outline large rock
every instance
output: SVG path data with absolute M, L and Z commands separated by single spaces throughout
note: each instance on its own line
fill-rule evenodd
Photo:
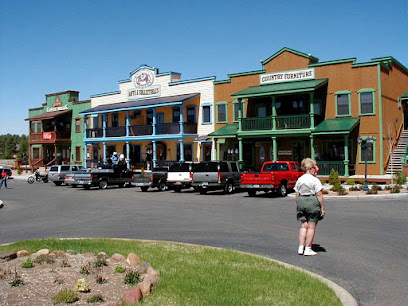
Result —
M 50 253 L 49 249 L 43 249 L 39 250 L 36 254 L 37 255 L 49 255 Z
M 139 256 L 134 253 L 129 253 L 127 259 L 128 264 L 131 266 L 136 266 L 140 264 L 141 262 L 140 258 L 139 257 Z
M 62 257 L 66 256 L 66 253 L 64 251 L 60 250 L 55 250 L 57 251 L 53 251 L 49 254 L 56 257 Z
M 150 274 L 144 274 L 139 278 L 143 281 L 148 281 L 153 283 L 153 284 L 157 283 L 158 285 L 161 281 L 161 280 L 159 276 L 157 276 Z
M 25 250 L 21 250 L 17 252 L 17 257 L 30 256 L 31 254 L 31 253 Z
M 99 305 L 101 306 L 121 306 L 121 304 L 116 302 L 107 302 L 105 303 Z
M 139 284 L 139 287 L 141 291 L 143 296 L 147 296 L 152 294 L 154 289 L 154 286 L 152 282 L 148 281 L 144 281 Z
M 137 269 L 141 274 L 146 272 L 148 268 L 152 267 L 151 266 L 150 263 L 145 262 L 141 262 L 137 267 Z
M 158 276 L 159 274 L 157 270 L 151 267 L 149 267 L 146 272 L 148 274 L 155 275 L 153 276 Z
M 97 258 L 99 259 L 103 259 L 105 260 L 109 258 L 109 256 L 104 252 L 100 252 L 97 254 Z
M 7 261 L 17 258 L 17 253 L 13 252 L 9 252 L 1 254 L 0 255 L 0 259 L 3 260 Z
M 116 253 L 112 255 L 111 259 L 118 262 L 124 262 L 126 260 L 124 256 L 120 254 Z
M 87 252 L 83 254 L 84 257 L 89 258 L 93 258 L 95 255 L 96 254 L 89 252 Z
M 122 299 L 123 302 L 127 304 L 137 303 L 141 300 L 143 296 L 140 288 L 138 287 L 134 288 L 133 288 L 127 292 L 125 294 Z

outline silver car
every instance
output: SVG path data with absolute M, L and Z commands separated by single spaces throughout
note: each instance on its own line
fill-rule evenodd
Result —
M 49 180 L 53 182 L 57 186 L 61 186 L 64 181 L 66 175 L 74 172 L 84 168 L 80 165 L 53 165 L 55 166 L 51 166 L 50 171 L 49 169 L 48 176 Z

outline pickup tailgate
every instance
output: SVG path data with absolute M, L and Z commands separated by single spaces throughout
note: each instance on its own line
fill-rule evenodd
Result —
M 191 180 L 190 176 L 190 172 L 168 172 L 167 177 L 167 182 L 171 183 L 184 182 L 188 182 Z
M 193 177 L 193 182 L 196 183 L 218 183 L 218 172 L 194 172 Z
M 268 185 L 273 184 L 273 182 L 274 178 L 272 173 L 243 173 L 241 176 L 241 185 Z
M 142 174 L 138 173 L 135 173 L 133 176 L 133 184 L 136 186 L 140 187 L 145 186 L 149 186 L 151 183 L 151 174 L 149 173 Z

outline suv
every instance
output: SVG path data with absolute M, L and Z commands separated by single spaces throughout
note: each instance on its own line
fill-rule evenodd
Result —
M 0 178 L 2 173 L 2 172 L 6 172 L 9 178 L 10 177 L 12 176 L 12 171 L 9 167 L 5 166 L 0 166 Z
M 193 171 L 193 176 L 192 185 L 194 188 L 199 190 L 200 194 L 205 194 L 209 190 L 224 190 L 224 192 L 228 194 L 233 192 L 235 188 L 240 186 L 241 178 L 241 173 L 240 168 L 238 162 L 232 161 L 212 161 L 208 162 L 201 162 L 196 165 Z
M 192 174 L 194 170 L 196 163 L 182 162 L 181 163 L 173 164 L 170 168 L 167 174 L 167 180 L 166 184 L 176 192 L 181 192 L 182 188 L 190 188 L 192 181 Z
M 66 174 L 69 174 L 75 171 L 77 171 L 83 168 L 81 165 L 53 165 L 55 166 L 51 166 L 50 171 L 49 169 L 48 176 L 49 180 L 53 182 L 57 186 L 61 186 L 64 181 Z

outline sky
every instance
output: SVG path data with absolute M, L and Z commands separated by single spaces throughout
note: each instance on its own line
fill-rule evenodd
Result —
M 298 1 L 258 0 L 239 1 L 210 0 L 204 1 L 158 0 L 154 1 L 128 0 L 0 0 L 0 134 L 28 134 L 28 109 L 39 107 L 44 103 L 46 94 L 70 90 L 80 91 L 79 100 L 88 100 L 92 95 L 119 90 L 118 81 L 129 78 L 129 73 L 144 64 L 158 68 L 160 72 L 179 72 L 183 80 L 212 76 L 219 80 L 227 79 L 228 74 L 262 69 L 261 62 L 285 46 L 318 57 L 320 62 L 355 57 L 358 62 L 365 62 L 377 57 L 392 56 L 408 68 L 408 0 L 321 0 Z

